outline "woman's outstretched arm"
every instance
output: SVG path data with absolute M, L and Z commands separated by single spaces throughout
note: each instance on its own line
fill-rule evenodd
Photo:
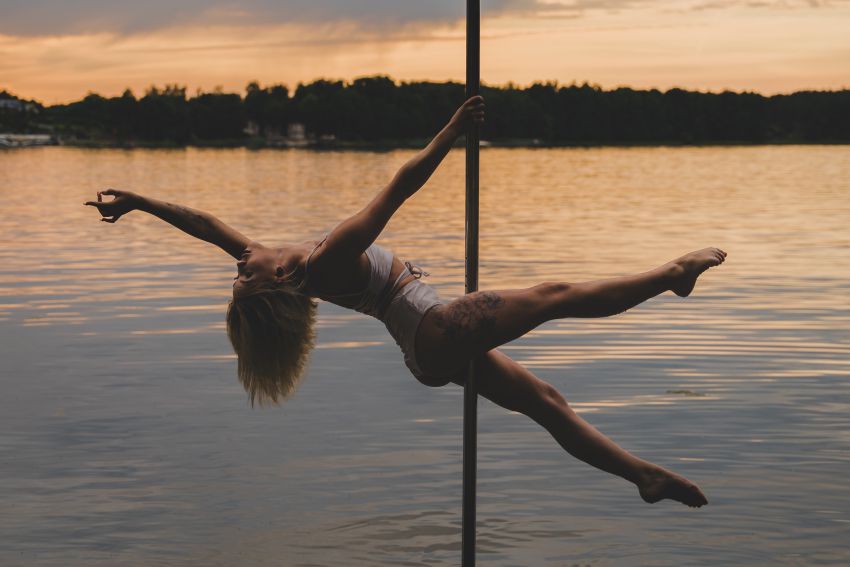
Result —
M 142 196 L 132 192 L 112 189 L 108 189 L 97 193 L 97 201 L 89 201 L 84 204 L 96 207 L 100 213 L 104 222 L 114 223 L 124 215 L 135 210 L 143 211 L 157 217 L 190 235 L 201 240 L 214 244 L 235 258 L 239 258 L 250 242 L 249 239 L 211 214 L 184 206 Z M 111 201 L 103 201 L 103 195 L 113 196 Z
M 476 96 L 466 101 L 456 112 L 449 122 L 432 140 L 428 146 L 402 166 L 387 186 L 363 209 L 343 222 L 332 231 L 325 244 L 316 254 L 311 265 L 319 268 L 322 263 L 333 264 L 349 261 L 354 261 L 375 241 L 394 214 L 406 200 L 417 192 L 425 184 L 441 163 L 459 137 L 464 134 L 470 124 L 484 122 L 484 103 L 482 97 Z

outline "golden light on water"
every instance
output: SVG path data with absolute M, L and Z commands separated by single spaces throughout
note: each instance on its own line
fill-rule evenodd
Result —
M 767 357 L 789 360 L 796 368 L 753 371 L 760 376 L 847 374 L 848 344 L 813 340 L 809 333 L 839 328 L 847 323 L 845 294 L 811 293 L 811 285 L 832 286 L 846 278 L 847 230 L 838 211 L 846 207 L 842 148 L 735 148 L 554 150 L 488 150 L 483 154 L 482 235 L 482 285 L 499 288 L 524 287 L 548 279 L 584 280 L 648 269 L 687 250 L 713 244 L 731 252 L 727 264 L 706 274 L 693 299 L 670 298 L 620 319 L 600 321 L 565 321 L 545 326 L 506 350 L 530 368 L 568 368 L 611 360 L 682 361 L 712 357 Z M 17 211 L 0 226 L 9 239 L 18 233 L 26 235 L 15 252 L 5 251 L 7 266 L 15 266 L 23 255 L 50 253 L 51 270 L 23 271 L 12 268 L 0 283 L 0 296 L 15 299 L 0 305 L 0 315 L 5 321 L 27 312 L 22 322 L 26 326 L 83 325 L 109 319 L 135 321 L 144 328 L 128 328 L 129 337 L 219 333 L 224 324 L 206 320 L 224 313 L 232 267 L 227 255 L 186 238 L 142 214 L 134 212 L 115 226 L 106 226 L 79 204 L 103 183 L 132 189 L 151 188 L 152 194 L 211 210 L 261 242 L 296 241 L 321 236 L 345 215 L 334 203 L 349 203 L 352 211 L 389 178 L 410 152 L 398 151 L 387 154 L 184 150 L 128 152 L 61 149 L 2 155 L 7 171 L 2 197 Z M 430 185 L 405 206 L 386 232 L 382 242 L 433 272 L 431 280 L 446 296 L 460 293 L 463 225 L 462 154 L 455 151 Z M 27 221 L 49 207 L 58 207 L 67 222 L 32 227 Z M 319 320 L 319 331 L 346 326 L 358 319 L 356 314 L 329 314 Z M 372 348 L 386 343 L 373 341 L 333 342 L 320 348 Z M 174 321 L 173 326 L 147 325 L 156 312 Z M 157 302 L 152 312 L 139 303 Z M 670 373 L 685 378 L 687 367 Z M 38 164 L 49 158 L 49 170 Z
M 399 565 L 416 555 L 437 564 L 456 565 L 462 392 L 457 388 L 424 388 L 407 373 L 397 348 L 378 321 L 322 303 L 319 310 L 317 347 L 299 392 L 281 408 L 252 412 L 235 377 L 236 360 L 226 340 L 223 321 L 234 269 L 231 257 L 137 212 L 110 226 L 81 204 L 105 186 L 130 189 L 213 212 L 251 237 L 271 245 L 320 237 L 373 196 L 412 153 L 215 150 L 86 150 L 62 147 L 0 152 L 0 239 L 13 244 L 0 249 L 0 330 L 3 350 L 2 443 L 9 453 L 0 498 L 10 507 L 0 535 L 15 557 L 115 563 L 257 564 L 297 556 L 306 562 Z M 613 319 L 552 321 L 504 350 L 563 392 L 578 412 L 625 447 L 698 480 L 713 502 L 706 515 L 657 506 L 646 509 L 631 488 L 569 459 L 534 422 L 480 402 L 481 553 L 496 563 L 535 565 L 582 556 L 605 563 L 758 565 L 842 564 L 848 517 L 846 494 L 850 359 L 850 227 L 850 161 L 843 146 L 759 147 L 488 150 L 482 152 L 481 286 L 485 289 L 528 286 L 546 280 L 578 281 L 645 270 L 693 249 L 715 244 L 730 252 L 727 263 L 704 274 L 690 299 L 665 295 Z M 392 221 L 379 242 L 432 273 L 429 280 L 447 299 L 463 293 L 463 152 L 456 151 L 433 179 Z

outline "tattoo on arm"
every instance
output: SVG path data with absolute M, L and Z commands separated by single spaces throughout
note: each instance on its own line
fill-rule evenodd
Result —
M 212 230 L 212 224 L 208 216 L 199 213 L 199 212 L 184 206 L 168 203 L 168 204 L 175 212 L 183 217 L 195 230 L 203 232 L 208 232 Z
M 482 292 L 469 295 L 454 303 L 442 312 L 436 322 L 443 332 L 444 337 L 450 340 L 468 340 L 476 338 L 485 332 L 495 328 L 497 319 L 497 311 L 505 302 L 501 296 L 494 292 Z
M 238 258 L 250 241 L 249 239 L 211 214 L 185 206 L 156 199 L 148 198 L 142 198 L 138 209 L 154 216 L 170 224 L 176 228 L 198 239 L 214 244 L 235 258 Z

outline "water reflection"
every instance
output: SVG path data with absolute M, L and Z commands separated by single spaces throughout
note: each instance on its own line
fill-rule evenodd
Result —
M 251 411 L 238 385 L 222 323 L 233 271 L 229 257 L 136 212 L 109 227 L 81 205 L 98 187 L 124 187 L 210 210 L 258 240 L 275 243 L 321 236 L 384 183 L 411 153 L 212 150 L 100 151 L 45 148 L 0 153 L 0 235 L 9 245 L 0 250 L 0 341 L 3 360 L 0 433 L 3 514 L 0 518 L 0 562 L 19 565 L 116 564 L 456 565 L 459 549 L 460 391 L 424 389 L 407 375 L 396 347 L 379 323 L 325 304 L 320 308 L 319 340 L 306 381 L 295 399 L 280 410 Z M 850 163 L 843 147 L 568 149 L 564 150 L 486 150 L 482 155 L 481 286 L 505 288 L 555 279 L 582 280 L 646 269 L 688 250 L 715 243 L 731 252 L 726 265 L 702 280 L 693 298 L 662 297 L 621 318 L 550 323 L 505 350 L 564 391 L 578 411 L 630 450 L 678 469 L 702 483 L 713 504 L 696 514 L 670 506 L 644 506 L 628 486 L 571 460 L 535 424 L 482 402 L 480 430 L 480 554 L 487 565 L 810 565 L 843 565 L 850 501 L 842 481 L 850 474 L 850 387 L 850 229 L 847 224 Z M 463 277 L 463 154 L 455 151 L 428 186 L 390 223 L 382 243 L 432 272 L 431 280 L 445 296 L 461 294 Z

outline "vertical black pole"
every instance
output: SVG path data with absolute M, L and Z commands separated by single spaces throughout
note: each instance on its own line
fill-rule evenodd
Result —
M 474 363 L 471 362 L 464 389 L 463 443 L 463 494 L 462 517 L 462 567 L 471 567 L 475 566 L 476 538 L 477 417 L 477 387 Z M 467 294 L 478 290 L 479 224 L 479 126 L 472 124 L 466 138 L 466 269 L 465 290 Z M 480 91 L 480 0 L 467 0 L 467 61 L 466 94 L 467 98 L 478 95 Z

